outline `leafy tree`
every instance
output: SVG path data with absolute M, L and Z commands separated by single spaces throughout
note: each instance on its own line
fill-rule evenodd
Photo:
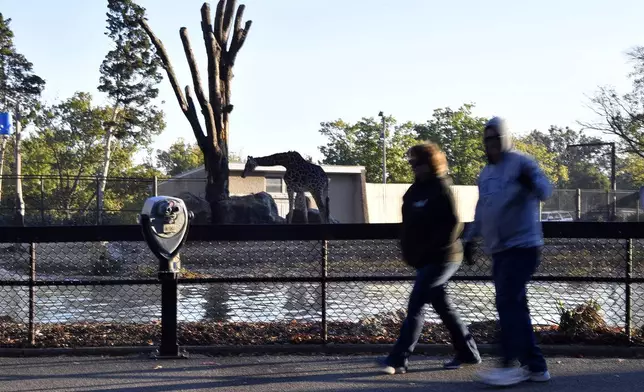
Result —
M 159 95 L 157 85 L 162 79 L 159 69 L 160 65 L 159 59 L 153 54 L 151 41 L 138 23 L 145 15 L 145 9 L 131 0 L 108 0 L 107 25 L 107 34 L 113 41 L 115 46 L 107 54 L 100 68 L 100 78 L 99 91 L 106 93 L 110 101 L 110 117 L 104 124 L 105 129 L 103 159 L 100 171 L 101 182 L 99 190 L 99 205 L 103 204 L 103 196 L 112 158 L 114 140 L 121 140 L 131 144 L 146 145 L 151 142 L 151 137 L 160 133 L 165 127 L 162 111 L 153 104 L 153 100 Z
M 200 148 L 195 144 L 188 143 L 182 138 L 180 138 L 165 151 L 163 150 L 157 150 L 157 164 L 167 175 L 174 176 L 179 174 L 201 166 L 203 165 L 203 159 Z
M 608 172 L 610 168 L 610 158 L 606 153 L 606 147 L 581 147 L 567 148 L 572 145 L 602 142 L 600 138 L 586 136 L 581 132 L 567 127 L 563 128 L 552 126 L 545 132 L 534 130 L 521 140 L 534 145 L 543 145 L 549 153 L 554 154 L 554 158 L 558 165 L 567 168 L 568 176 L 559 178 L 556 184 L 559 188 L 607 189 L 609 185 Z
M 644 185 L 644 158 L 643 158 L 636 154 L 626 154 L 625 156 L 618 160 L 617 179 L 618 188 L 621 189 L 637 190 Z
M 347 123 L 340 119 L 333 122 L 327 122 L 321 123 L 320 133 L 328 139 L 327 144 L 318 148 L 324 157 L 321 163 L 335 165 L 365 165 L 367 182 L 382 183 L 382 143 L 380 136 L 382 127 L 381 123 L 373 118 L 364 118 L 354 124 Z M 392 117 L 387 117 L 385 121 L 388 130 L 386 134 L 387 140 L 387 182 L 398 182 L 407 183 L 412 181 L 412 174 L 408 167 L 404 153 L 416 142 L 413 132 L 413 124 L 407 123 L 398 126 Z M 395 129 L 391 134 L 389 128 Z
M 556 184 L 561 183 L 565 183 L 568 179 L 568 168 L 560 163 L 558 161 L 558 157 L 555 153 L 548 151 L 547 147 L 543 144 L 538 144 L 524 138 L 519 138 L 513 141 L 516 149 L 530 155 L 536 159 L 541 168 L 551 181 Z
M 0 12 L 0 111 L 12 111 L 6 104 L 6 98 L 10 98 L 20 103 L 20 111 L 18 120 L 23 125 L 33 118 L 34 113 L 38 106 L 38 100 L 46 82 L 33 72 L 33 64 L 27 60 L 25 56 L 17 52 L 13 43 L 14 35 L 10 27 L 11 19 L 6 19 Z M 22 169 L 21 156 L 19 147 L 21 143 L 20 133 L 16 132 L 15 147 L 19 153 L 16 157 L 14 174 L 18 175 L 15 190 L 17 201 L 15 217 L 15 222 L 19 225 L 24 225 L 24 198 L 22 190 Z M 3 183 L 4 165 L 7 147 L 7 139 L 3 137 L 0 146 L 0 197 Z
M 2 13 L 0 13 L 0 108 L 6 111 L 5 102 L 5 97 L 7 97 L 19 100 L 24 110 L 33 110 L 45 85 L 45 81 L 33 72 L 33 64 L 27 60 L 25 56 L 17 52 L 13 42 L 14 34 L 10 28 L 11 18 L 5 19 Z
M 486 119 L 472 115 L 473 104 L 465 104 L 455 111 L 450 108 L 435 109 L 432 118 L 425 124 L 416 125 L 415 129 L 419 139 L 432 141 L 438 144 L 445 153 L 449 164 L 450 172 L 455 184 L 466 185 L 474 185 L 477 177 L 485 162 L 484 152 L 482 142 Z
M 24 141 L 23 153 L 25 164 L 25 175 L 35 177 L 27 180 L 28 184 L 25 190 L 25 203 L 32 209 L 47 209 L 45 216 L 54 221 L 95 223 L 97 187 L 100 183 L 95 175 L 102 166 L 102 155 L 105 132 L 103 125 L 110 118 L 111 108 L 92 105 L 92 98 L 90 94 L 81 92 L 62 102 L 42 108 L 36 119 L 34 133 Z M 127 205 L 129 201 L 141 197 L 140 193 L 134 191 L 136 181 L 128 180 L 121 181 L 111 180 L 103 205 L 109 215 Z M 133 145 L 117 140 L 112 145 L 113 152 L 111 160 L 113 176 L 131 176 L 132 160 L 137 148 Z M 36 182 L 42 180 L 42 186 Z M 149 184 L 145 184 L 146 190 Z

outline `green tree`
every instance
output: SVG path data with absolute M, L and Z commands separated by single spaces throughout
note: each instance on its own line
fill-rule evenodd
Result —
M 333 122 L 325 122 L 321 123 L 320 133 L 327 138 L 327 143 L 319 148 L 323 156 L 322 163 L 334 165 L 360 165 L 366 167 L 366 177 L 368 182 L 382 183 L 382 142 L 380 138 L 382 127 L 381 123 L 373 118 L 363 118 L 354 124 L 347 123 L 340 119 Z M 405 153 L 416 142 L 412 123 L 397 125 L 395 119 L 388 116 L 385 120 L 387 131 L 386 135 L 387 141 L 387 154 L 386 158 L 387 170 L 387 182 L 408 183 L 412 181 L 412 174 L 407 165 Z M 389 131 L 393 128 L 393 132 Z
M 163 170 L 167 175 L 174 176 L 198 167 L 203 166 L 203 158 L 199 145 L 187 143 L 183 138 L 180 138 L 167 149 L 169 150 L 157 150 L 157 166 Z
M 6 97 L 12 98 L 20 101 L 24 109 L 29 110 L 33 110 L 45 85 L 45 81 L 33 72 L 33 64 L 27 60 L 25 56 L 18 52 L 15 47 L 13 42 L 14 34 L 10 28 L 11 18 L 5 19 L 2 13 L 0 13 L 0 108 L 7 110 L 4 106 Z
M 519 138 L 513 141 L 516 149 L 530 155 L 535 158 L 539 165 L 546 175 L 554 184 L 565 183 L 568 179 L 568 168 L 559 162 L 556 153 L 550 152 L 544 144 L 537 144 L 525 139 L 528 138 Z
M 555 155 L 555 161 L 560 165 L 567 168 L 568 174 L 567 179 L 561 176 L 556 184 L 560 188 L 603 189 L 609 187 L 608 171 L 610 167 L 610 158 L 606 153 L 606 147 L 579 147 L 569 148 L 567 146 L 601 142 L 602 140 L 596 137 L 589 137 L 581 132 L 567 127 L 563 128 L 552 126 L 545 132 L 534 130 L 521 140 L 534 145 L 543 145 L 548 152 Z
M 44 107 L 36 118 L 34 131 L 30 137 L 24 141 L 23 151 L 26 176 L 42 176 L 42 187 L 33 180 L 25 188 L 25 202 L 29 208 L 47 208 L 47 216 L 54 221 L 86 222 L 87 215 L 91 217 L 91 223 L 95 223 L 97 187 L 100 183 L 96 176 L 103 164 L 102 156 L 105 131 L 103 125 L 111 116 L 110 108 L 93 106 L 91 94 L 79 92 L 70 98 L 54 105 Z M 130 174 L 133 156 L 136 150 L 135 145 L 118 140 L 113 143 L 112 170 L 115 176 L 126 176 Z M 103 205 L 108 215 L 122 208 L 128 201 L 138 196 L 123 185 L 126 181 L 110 181 Z
M 455 184 L 464 185 L 474 185 L 478 175 L 485 163 L 484 152 L 482 142 L 486 119 L 472 115 L 473 104 L 465 104 L 455 111 L 448 107 L 434 110 L 432 118 L 424 124 L 415 125 L 415 129 L 419 139 L 436 142 L 445 153 L 448 161 L 450 172 Z
M 145 9 L 131 0 L 108 0 L 107 25 L 107 34 L 114 42 L 114 48 L 108 52 L 100 68 L 100 78 L 99 91 L 106 93 L 110 101 L 110 118 L 104 123 L 105 133 L 104 139 L 103 162 L 100 171 L 101 182 L 99 192 L 99 205 L 103 204 L 103 196 L 112 158 L 114 140 L 121 140 L 128 144 L 148 145 L 153 135 L 158 135 L 165 127 L 163 112 L 152 103 L 158 95 L 158 84 L 162 79 L 159 69 L 160 65 L 159 59 L 153 54 L 151 41 L 138 22 L 145 17 Z
M 33 72 L 33 64 L 27 60 L 25 56 L 17 51 L 13 42 L 14 34 L 10 27 L 11 19 L 5 19 L 2 13 L 0 13 L 0 111 L 13 111 L 11 105 L 7 106 L 6 98 L 11 98 L 20 102 L 21 108 L 21 121 L 23 125 L 32 118 L 38 107 L 38 100 L 46 82 Z M 2 198 L 2 190 L 5 159 L 7 155 L 7 139 L 3 137 L 0 143 L 0 202 Z

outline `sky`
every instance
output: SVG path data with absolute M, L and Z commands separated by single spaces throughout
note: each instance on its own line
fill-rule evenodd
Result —
M 235 107 L 231 117 L 230 150 L 239 154 L 257 156 L 292 150 L 321 159 L 318 147 L 326 141 L 319 133 L 320 123 L 340 119 L 353 122 L 363 117 L 377 117 L 379 110 L 402 121 L 425 122 L 436 108 L 457 107 L 465 103 L 474 103 L 476 116 L 504 116 L 515 134 L 537 129 L 545 130 L 551 125 L 578 127 L 576 121 L 596 119 L 585 103 L 599 85 L 611 85 L 625 92 L 629 89 L 627 51 L 635 45 L 644 45 L 644 30 L 641 23 L 644 0 L 568 0 L 531 2 L 504 0 L 367 0 L 246 0 L 245 18 L 254 21 L 246 42 L 238 56 L 234 72 L 231 100 Z M 107 0 L 0 0 L 0 12 L 12 20 L 16 48 L 34 64 L 34 71 L 47 82 L 44 98 L 49 102 L 70 97 L 76 91 L 91 92 L 99 104 L 106 98 L 97 91 L 100 64 L 112 44 L 105 33 Z M 178 29 L 187 27 L 204 76 L 205 56 L 200 28 L 201 0 L 138 0 L 147 10 L 149 24 L 166 46 L 181 85 L 192 84 Z M 161 83 L 159 102 L 166 114 L 167 128 L 154 142 L 154 148 L 165 148 L 181 137 L 193 143 L 193 133 L 177 102 L 167 78 Z

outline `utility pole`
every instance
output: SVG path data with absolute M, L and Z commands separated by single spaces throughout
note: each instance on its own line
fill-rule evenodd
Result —
M 587 143 L 567 145 L 566 149 L 569 149 L 579 147 L 588 147 L 611 146 L 611 177 L 610 179 L 611 185 L 610 185 L 612 196 L 611 200 L 608 201 L 611 206 L 611 220 L 614 221 L 616 220 L 617 212 L 616 193 L 617 189 L 616 184 L 616 146 L 614 142 L 599 142 L 595 143 Z
M 387 173 L 386 170 L 386 124 L 384 115 L 382 111 L 378 112 L 382 120 L 382 128 L 380 137 L 382 141 L 382 149 L 383 153 L 382 160 L 382 180 L 383 184 L 386 184 Z

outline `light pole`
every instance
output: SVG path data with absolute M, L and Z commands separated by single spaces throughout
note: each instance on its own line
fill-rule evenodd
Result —
M 387 173 L 386 172 L 386 126 L 384 114 L 381 110 L 378 115 L 382 120 L 382 128 L 381 132 L 380 137 L 382 141 L 382 149 L 383 153 L 382 160 L 382 180 L 383 184 L 386 184 Z
M 567 145 L 566 149 L 569 149 L 579 147 L 588 147 L 611 146 L 611 185 L 610 185 L 612 193 L 612 203 L 611 220 L 615 221 L 617 209 L 616 204 L 616 189 L 617 191 L 616 182 L 616 147 L 614 142 L 597 142 L 593 143 L 589 143 L 575 144 Z

